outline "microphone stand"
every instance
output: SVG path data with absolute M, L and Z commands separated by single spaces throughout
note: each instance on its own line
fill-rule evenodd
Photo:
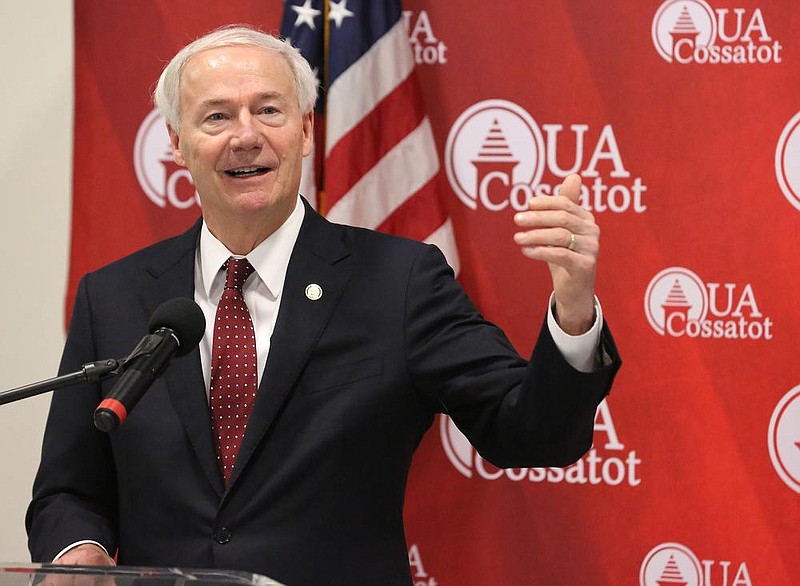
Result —
M 0 405 L 2 405 L 57 389 L 63 387 L 84 382 L 97 382 L 118 374 L 125 361 L 109 359 L 100 361 L 84 364 L 80 371 L 74 372 L 27 385 L 6 391 L 0 393 Z

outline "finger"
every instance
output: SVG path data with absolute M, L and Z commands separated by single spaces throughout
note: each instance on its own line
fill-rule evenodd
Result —
M 557 246 L 568 247 L 572 242 L 573 233 L 567 229 L 561 228 L 542 228 L 538 229 L 525 231 L 520 231 L 513 234 L 514 242 L 519 245 L 546 246 Z
M 514 242 L 521 247 L 538 247 L 561 248 L 573 253 L 597 256 L 599 249 L 599 240 L 593 235 L 580 235 L 561 228 L 552 228 L 519 232 L 513 234 Z
M 587 221 L 593 221 L 593 215 L 579 204 L 566 197 L 558 195 L 559 196 L 535 196 L 529 199 L 527 210 L 519 212 L 515 215 L 515 222 L 518 215 L 520 219 L 524 219 L 528 213 L 533 212 L 553 211 L 562 210 Z
M 558 194 L 569 198 L 572 202 L 577 203 L 579 199 L 581 191 L 581 177 L 577 174 L 572 174 L 567 176 L 561 185 Z
M 571 250 L 563 246 L 521 246 L 520 249 L 522 255 L 530 259 L 541 261 L 560 266 L 569 270 L 592 271 L 596 263 L 596 254 L 591 254 L 583 251 Z
M 520 212 L 514 216 L 514 223 L 521 228 L 542 228 L 559 227 L 568 229 L 573 232 L 584 233 L 590 229 L 587 227 L 593 223 L 591 215 L 587 212 L 576 207 L 573 211 L 559 210 L 540 210 L 524 212 Z

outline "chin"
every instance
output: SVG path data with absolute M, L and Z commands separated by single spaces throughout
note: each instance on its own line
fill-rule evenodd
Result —
M 290 212 L 294 205 L 294 198 L 289 198 L 284 195 L 278 196 L 271 193 L 256 192 L 241 194 L 235 197 L 236 207 L 241 211 L 247 213 L 255 213 L 273 210 L 280 211 L 288 209 Z

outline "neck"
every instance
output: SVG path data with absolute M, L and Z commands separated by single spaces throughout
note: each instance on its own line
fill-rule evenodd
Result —
M 233 254 L 244 256 L 248 254 L 283 225 L 290 215 L 294 207 L 279 214 L 273 210 L 263 215 L 252 215 L 247 217 L 221 218 L 204 214 L 204 219 L 210 232 Z

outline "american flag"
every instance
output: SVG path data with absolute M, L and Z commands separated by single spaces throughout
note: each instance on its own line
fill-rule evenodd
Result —
M 443 206 L 439 158 L 417 80 L 399 0 L 286 0 L 280 33 L 302 52 L 316 73 L 321 89 L 316 107 L 317 147 L 314 157 L 305 158 L 302 191 L 330 221 L 370 228 L 436 244 L 443 252 L 452 268 L 458 273 L 459 264 L 452 223 Z

